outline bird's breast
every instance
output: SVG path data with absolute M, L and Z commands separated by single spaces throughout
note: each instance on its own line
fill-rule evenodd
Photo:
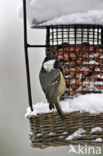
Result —
M 63 94 L 64 93 L 66 89 L 66 85 L 65 80 L 63 76 L 62 72 L 60 72 L 60 81 L 58 89 L 58 98 L 60 99 Z

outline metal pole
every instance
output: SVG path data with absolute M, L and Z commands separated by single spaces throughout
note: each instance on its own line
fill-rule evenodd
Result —
M 26 69 L 27 81 L 28 93 L 29 105 L 32 111 L 33 111 L 32 100 L 31 89 L 30 76 L 29 65 L 28 50 L 27 35 L 27 22 L 26 7 L 26 0 L 23 0 L 23 11 L 24 25 L 24 43 L 25 57 Z
M 47 27 L 46 32 L 46 55 L 49 55 L 50 42 L 50 38 L 49 40 L 50 34 L 50 29 L 51 28 Z
M 101 43 L 103 46 L 103 27 L 102 25 L 101 32 Z

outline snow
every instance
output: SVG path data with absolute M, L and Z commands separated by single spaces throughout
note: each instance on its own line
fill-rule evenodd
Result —
M 52 132 L 50 133 L 49 134 L 49 135 L 53 135 L 56 134 Z
M 49 26 L 50 25 L 57 25 L 72 24 L 98 24 L 103 25 L 103 11 L 96 10 L 92 10 L 90 11 L 75 13 L 68 15 L 62 16 L 46 22 L 42 23 L 41 26 L 45 25 Z
M 63 134 L 67 134 L 67 132 L 63 132 Z
M 98 138 L 92 141 L 96 142 L 102 142 L 103 141 L 102 138 Z
M 103 54 L 102 56 L 99 57 L 102 58 L 103 58 Z
M 86 82 L 84 82 L 82 83 L 84 87 L 85 87 L 87 88 L 83 88 L 81 85 L 77 90 L 78 91 L 83 91 L 81 90 L 87 91 L 85 90 L 93 91 L 94 91 L 94 90 L 98 92 L 98 91 L 103 92 L 103 90 L 99 89 L 101 88 L 97 88 L 93 85 L 102 85 L 102 82 L 98 82 L 96 81 L 94 82 L 90 82 L 92 83 Z
M 66 138 L 65 140 L 74 140 L 72 139 L 76 137 L 80 137 L 84 134 L 83 133 L 87 132 L 83 129 L 81 128 L 79 129 L 71 135 Z
M 97 53 L 95 54 L 90 55 L 89 59 L 90 58 L 92 58 L 99 57 L 99 54 Z M 101 59 L 103 57 L 101 56 L 100 56 Z
M 38 133 L 37 136 L 41 136 L 42 134 L 43 133 Z
M 87 94 L 85 95 L 79 95 L 78 97 L 71 99 L 66 99 L 60 102 L 60 104 L 62 108 L 62 109 L 65 113 L 78 111 L 83 112 L 88 112 L 92 114 L 96 114 L 103 113 L 103 94 Z M 46 103 L 40 102 L 42 103 L 38 103 L 34 105 L 33 106 L 34 111 L 31 111 L 30 107 L 27 108 L 27 111 L 25 117 L 30 118 L 31 116 L 35 116 L 39 114 L 54 112 L 56 112 L 56 109 L 50 110 L 49 109 L 49 105 L 50 104 Z
M 95 93 L 97 91 L 98 93 L 99 91 L 103 93 L 103 90 L 100 89 L 95 87 L 94 85 L 100 85 L 102 83 L 99 83 L 95 82 L 97 83 L 92 83 L 92 81 L 89 85 L 88 81 L 86 84 L 84 81 L 83 86 L 85 87 L 84 89 L 81 85 L 77 90 L 78 91 L 83 91 L 81 90 L 86 91 L 88 90 L 92 92 L 95 90 Z M 72 90 L 71 89 L 71 91 L 72 91 Z
M 103 82 L 102 81 L 98 81 L 92 82 L 93 81 L 89 82 L 85 82 L 81 83 L 84 85 L 89 85 L 89 88 L 93 88 L 94 86 L 92 85 L 103 85 Z M 100 76 L 100 78 L 101 78 L 101 77 Z
M 33 135 L 33 132 L 30 131 L 29 134 L 30 136 Z
M 95 133 L 96 132 L 103 132 L 103 129 L 100 127 L 96 127 L 91 129 L 91 134 Z
M 103 76 L 99 75 L 97 75 L 98 78 L 103 79 Z
M 93 64 L 98 65 L 99 63 L 93 60 L 91 61 L 83 63 L 86 64 Z
M 51 0 L 26 0 L 27 2 L 27 14 L 30 25 L 36 25 L 45 22 L 44 25 L 58 24 L 62 24 L 81 23 L 92 23 L 103 24 L 103 1 L 101 0 Z M 18 13 L 21 18 L 23 13 L 23 12 L 22 2 L 21 3 L 18 8 Z

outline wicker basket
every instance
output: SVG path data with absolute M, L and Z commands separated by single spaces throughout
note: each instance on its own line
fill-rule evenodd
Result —
M 82 113 L 78 112 L 75 112 L 66 114 L 66 118 L 64 122 L 61 120 L 57 113 L 48 113 L 30 117 L 29 122 L 30 120 L 30 126 L 31 132 L 30 134 L 31 146 L 37 148 L 45 148 L 51 146 L 58 146 L 74 144 L 75 145 L 79 144 L 84 145 L 103 145 L 103 141 L 99 142 L 95 142 L 96 139 L 99 138 L 103 139 L 103 131 L 99 131 L 92 133 L 91 134 L 91 129 L 95 127 L 101 127 L 103 130 L 103 114 L 95 115 L 97 114 Z M 83 128 L 85 131 L 86 132 L 82 135 L 78 137 L 74 137 L 74 139 L 72 140 L 66 140 L 67 137 L 73 134 L 73 133 L 79 129 L 79 128 Z
M 63 98 L 67 98 L 65 97 L 72 98 L 78 96 L 78 94 L 95 93 L 100 93 L 102 92 L 101 87 L 102 89 L 101 85 L 97 86 L 98 90 L 97 90 L 93 88 L 93 90 L 87 88 L 83 88 L 83 83 L 85 81 L 85 77 L 88 81 L 88 86 L 90 85 L 91 81 L 91 75 L 89 75 L 90 74 L 94 74 L 95 75 L 95 73 L 103 74 L 103 63 L 99 60 L 103 60 L 98 57 L 99 58 L 95 61 L 98 61 L 98 65 L 99 71 L 98 70 L 96 71 L 94 67 L 92 71 L 89 68 L 91 64 L 88 65 L 88 71 L 89 73 L 88 76 L 86 76 L 82 77 L 82 82 L 78 85 L 76 81 L 75 80 L 74 84 L 76 87 L 75 89 L 71 90 L 71 85 L 73 84 L 70 84 L 72 79 L 76 80 L 77 78 L 76 76 L 78 72 L 76 68 L 77 67 L 81 65 L 76 62 L 78 58 L 77 54 L 76 60 L 73 58 L 76 63 L 75 63 L 73 68 L 73 72 L 75 72 L 74 77 L 68 78 L 70 74 L 71 71 L 72 73 L 72 68 L 68 68 L 72 66 L 69 62 L 67 71 L 65 68 L 67 65 L 68 60 L 73 59 L 70 56 L 71 52 L 77 53 L 77 46 L 79 46 L 82 53 L 88 52 L 87 59 L 89 58 L 89 52 L 92 56 L 92 54 L 97 52 L 97 49 L 99 54 L 103 53 L 103 28 L 102 26 L 92 25 L 70 25 L 66 26 L 49 26 L 45 28 L 47 28 L 46 43 L 47 47 L 46 51 L 46 55 L 54 55 L 58 56 L 62 54 L 63 59 L 64 57 L 64 61 L 59 65 L 61 65 L 60 67 L 64 75 L 66 81 L 67 87 L 66 93 L 64 94 Z M 32 145 L 32 147 L 41 148 L 45 148 L 51 146 L 59 146 L 73 144 L 78 145 L 76 144 L 86 145 L 84 144 L 95 145 L 103 145 L 103 131 L 99 131 L 92 133 L 91 134 L 91 129 L 97 127 L 101 127 L 103 130 L 103 114 L 93 114 L 76 112 L 68 113 L 65 114 L 66 118 L 63 122 L 59 117 L 57 113 L 55 112 L 56 113 L 51 113 L 39 114 L 36 116 L 32 116 L 29 118 L 30 124 L 31 133 L 30 134 L 30 138 Z M 84 128 L 85 132 L 84 134 L 79 136 L 80 137 L 75 137 L 71 140 L 69 139 L 68 141 L 67 137 L 71 135 L 80 128 Z M 66 46 L 67 48 L 66 54 L 69 54 L 66 60 L 65 59 L 65 50 Z M 95 140 L 99 138 L 101 138 L 101 143 Z M 96 77 L 94 76 L 93 82 L 97 81 Z M 75 47 L 73 52 L 72 52 L 71 47 Z M 78 93 L 78 86 L 81 87 L 81 91 L 80 89 Z M 92 44 L 93 50 L 91 51 L 90 47 Z M 83 76 L 83 74 L 84 70 L 80 71 Z M 83 60 L 83 55 L 79 58 Z M 81 66 L 83 67 L 83 62 L 82 60 Z M 62 51 L 59 50 L 62 48 Z M 84 50 L 83 46 L 85 46 Z M 103 82 L 103 78 L 101 81 Z M 95 88 L 95 83 L 94 86 Z

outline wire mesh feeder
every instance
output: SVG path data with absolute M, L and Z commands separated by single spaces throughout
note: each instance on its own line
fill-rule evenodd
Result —
M 67 26 L 47 26 L 46 45 L 47 45 L 46 52 L 47 55 L 55 55 L 63 58 L 63 61 L 58 63 L 59 68 L 61 69 L 64 75 L 67 87 L 66 91 L 62 98 L 63 99 L 68 98 L 72 98 L 76 97 L 81 94 L 94 93 L 103 93 L 103 27 L 98 25 L 69 25 Z M 65 114 L 66 118 L 64 122 L 59 118 L 58 113 L 49 113 L 39 114 L 35 116 L 33 115 L 29 117 L 31 133 L 30 134 L 30 139 L 33 147 L 41 148 L 45 148 L 51 146 L 57 146 L 73 144 L 78 144 L 85 145 L 83 144 L 96 145 L 103 145 L 103 114 L 93 114 L 87 113 L 74 112 Z M 83 135 L 75 136 L 76 131 L 84 128 Z M 91 129 L 97 127 L 102 129 L 98 130 L 91 133 Z M 74 133 L 74 139 L 65 139 L 69 136 L 73 135 Z M 99 141 L 98 138 L 102 138 Z M 98 141 L 92 141 L 97 140 Z
M 103 89 L 103 54 L 102 33 L 102 28 L 101 26 L 87 25 L 69 25 L 71 26 L 66 26 L 50 27 L 49 30 L 50 31 L 49 36 L 49 45 L 47 51 L 47 55 L 55 55 L 61 57 L 64 61 L 58 63 L 59 67 L 62 71 L 64 75 L 66 82 L 67 86 L 67 90 L 64 96 L 64 97 L 69 96 L 69 98 L 72 98 L 80 94 L 93 93 L 102 93 Z

